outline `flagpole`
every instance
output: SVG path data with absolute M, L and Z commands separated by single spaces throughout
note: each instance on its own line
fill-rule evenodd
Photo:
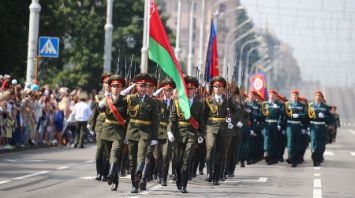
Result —
M 149 33 L 150 17 L 149 9 L 150 11 L 150 1 L 152 0 L 145 0 L 144 20 L 143 35 L 143 44 L 141 50 L 141 61 L 140 72 L 143 73 L 148 72 L 148 66 L 147 68 L 148 62 L 148 57 L 149 39 Z
M 192 0 L 190 9 L 190 13 L 189 36 L 189 42 L 188 59 L 188 66 L 187 73 L 189 76 L 193 76 L 193 35 L 194 19 L 193 21 L 194 14 L 195 0 Z
M 177 9 L 177 18 L 176 35 L 176 44 L 175 49 L 174 53 L 175 51 L 175 56 L 178 61 L 179 61 L 180 55 L 180 50 L 181 52 L 180 45 L 180 29 L 181 13 L 181 0 L 178 0 Z
M 200 73 L 201 73 L 202 69 L 203 61 L 202 63 L 203 53 L 203 48 L 204 38 L 205 16 L 205 0 L 202 0 L 202 5 L 201 16 L 200 31 L 199 49 L 199 59 L 198 66 L 199 76 L 197 76 L 200 81 L 202 80 Z

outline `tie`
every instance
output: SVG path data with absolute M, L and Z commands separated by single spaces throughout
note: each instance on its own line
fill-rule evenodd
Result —
M 221 99 L 219 97 L 217 100 L 218 105 L 221 105 Z
M 138 97 L 140 98 L 140 102 L 143 102 L 144 97 L 142 96 Z

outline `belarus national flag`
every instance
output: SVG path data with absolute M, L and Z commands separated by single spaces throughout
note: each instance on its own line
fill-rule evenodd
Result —
M 189 102 L 187 96 L 187 89 L 181 68 L 174 54 L 167 35 L 164 27 L 161 20 L 155 3 L 151 0 L 150 11 L 150 21 L 149 44 L 149 58 L 159 64 L 162 69 L 167 75 L 171 77 L 176 84 L 178 91 L 179 105 L 184 114 L 185 119 L 190 121 L 193 126 L 197 129 L 197 122 L 191 117 L 190 110 Z

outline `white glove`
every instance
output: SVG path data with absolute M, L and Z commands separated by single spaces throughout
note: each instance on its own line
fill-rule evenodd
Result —
M 286 131 L 284 130 L 282 130 L 282 134 L 285 135 L 286 133 Z
M 128 140 L 126 138 L 124 141 L 124 144 L 128 145 L 126 144 L 128 144 Z
M 198 144 L 199 144 L 203 143 L 204 139 L 203 141 L 203 137 L 199 136 L 198 139 Z
M 256 136 L 258 135 L 252 130 L 250 130 L 250 135 L 255 137 Z
M 250 109 L 246 109 L 246 112 L 250 113 L 252 111 Z
M 324 118 L 325 117 L 323 113 L 321 111 L 318 115 L 319 118 Z
M 133 87 L 137 84 L 134 83 L 133 84 L 120 92 L 120 95 L 125 96 L 130 92 L 132 88 L 135 88 Z
M 281 126 L 279 125 L 278 124 L 277 128 L 280 132 L 281 129 Z
M 91 131 L 91 127 L 88 123 L 87 125 L 87 129 L 90 131 Z
M 239 128 L 242 128 L 243 127 L 243 123 L 239 121 L 237 124 L 238 129 Z
M 302 128 L 301 132 L 303 135 L 307 134 L 307 130 L 303 129 Z
M 160 94 L 164 87 L 161 87 L 161 88 L 155 91 L 152 95 L 155 97 L 156 97 Z
M 94 131 L 90 130 L 89 129 L 89 132 L 92 136 L 96 133 Z
M 106 98 L 105 98 L 100 101 L 98 106 L 100 107 L 98 108 L 102 108 L 106 106 Z
M 174 140 L 174 136 L 171 131 L 168 131 L 167 133 L 168 137 L 168 140 L 172 143 L 173 143 L 175 139 Z
M 157 140 L 151 140 L 151 144 L 150 145 L 152 146 L 157 144 L 158 143 Z
M 296 114 L 292 114 L 293 119 L 294 118 L 298 118 L 299 116 L 299 114 L 295 113 Z
M 232 123 L 228 123 L 228 127 L 227 125 L 228 129 L 233 129 L 234 125 Z

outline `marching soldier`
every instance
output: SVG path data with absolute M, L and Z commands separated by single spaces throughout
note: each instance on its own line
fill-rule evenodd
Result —
M 285 112 L 284 110 L 285 104 L 288 101 L 286 97 L 282 95 L 278 94 L 278 100 L 281 105 L 282 105 L 283 109 L 283 115 L 282 120 L 280 124 L 281 128 L 281 130 L 279 134 L 278 153 L 278 161 L 280 162 L 284 162 L 284 157 L 283 159 L 285 149 L 286 147 L 287 138 L 286 133 L 286 121 L 287 123 Z
M 162 81 L 161 85 L 163 88 L 163 97 L 159 100 L 160 118 L 160 125 L 158 135 L 158 143 L 154 151 L 154 157 L 156 160 L 156 166 L 158 177 L 158 183 L 160 182 L 163 186 L 167 186 L 167 179 L 172 152 L 172 144 L 174 140 L 172 133 L 168 133 L 167 128 L 168 126 L 171 109 L 174 104 L 174 100 L 172 99 L 173 91 L 176 87 L 175 82 L 169 79 L 165 79 L 167 80 Z
M 155 146 L 153 145 L 148 145 L 147 151 L 145 155 L 145 164 L 142 175 L 142 181 L 139 186 L 142 191 L 146 190 L 146 185 L 148 183 L 146 182 L 151 180 L 151 177 L 154 171 L 154 160 L 153 153 Z M 156 105 L 159 111 L 160 110 L 159 108 L 157 99 L 153 95 L 153 93 L 157 85 L 157 80 L 154 76 L 150 75 L 151 80 L 147 82 L 147 95 L 151 97 L 156 104 Z M 152 133 L 157 134 L 158 134 L 158 131 Z M 160 111 L 159 113 L 159 120 L 160 118 Z M 156 129 L 159 130 L 159 128 Z
M 261 136 L 260 129 L 260 124 L 262 117 L 261 110 L 261 106 L 257 101 L 258 93 L 255 91 L 250 91 L 248 95 L 248 101 L 246 107 L 245 107 L 250 116 L 250 120 L 251 124 L 250 128 L 250 132 L 247 131 L 246 133 L 250 133 L 250 136 L 248 146 L 249 146 L 248 151 L 248 159 L 247 163 L 248 165 L 253 164 L 259 161 L 260 159 L 258 149 L 260 142 L 259 137 L 257 136 Z
M 127 102 L 120 93 L 125 85 L 125 79 L 118 75 L 112 75 L 108 81 L 111 90 L 111 94 L 107 95 L 99 104 L 99 110 L 105 113 L 106 120 L 103 124 L 101 137 L 102 141 L 105 151 L 109 157 L 110 166 L 109 170 L 108 179 L 108 184 L 111 185 L 112 184 L 111 190 L 116 191 L 118 187 L 118 181 L 119 179 L 118 174 L 120 170 L 119 164 L 122 151 L 124 147 L 124 144 L 126 128 Z
M 248 121 L 245 116 L 246 113 L 243 108 L 240 93 L 240 91 L 238 87 L 237 87 L 233 90 L 232 95 L 232 101 L 230 101 L 231 105 L 233 105 L 235 110 L 232 114 L 231 112 L 231 117 L 233 125 L 228 125 L 233 128 L 229 129 L 227 149 L 227 157 L 225 171 L 225 175 L 228 175 L 228 177 L 234 177 L 234 174 L 235 168 L 239 160 L 239 152 L 241 143 L 242 133 L 242 126 L 243 128 L 244 124 L 247 125 Z
M 292 90 L 291 95 L 291 100 L 290 102 L 286 102 L 285 107 L 286 114 L 287 118 L 287 126 L 286 130 L 287 136 L 288 161 L 290 161 L 292 165 L 292 167 L 296 167 L 298 163 L 298 158 L 301 148 L 301 144 L 300 142 L 301 138 L 302 122 L 306 117 L 306 108 L 300 103 L 298 99 L 299 95 L 299 91 L 297 90 Z
M 321 164 L 323 160 L 323 154 L 325 150 L 327 130 L 326 126 L 328 123 L 329 116 L 330 112 L 329 113 L 329 108 L 326 104 L 322 102 L 324 99 L 324 97 L 321 91 L 316 91 L 315 94 L 315 100 L 314 102 L 309 104 L 308 111 L 308 116 L 310 119 L 310 127 L 311 145 L 313 165 L 316 167 L 316 166 L 320 166 L 320 162 Z
M 145 154 L 147 153 L 147 149 L 149 145 L 155 145 L 157 142 L 157 136 L 156 132 L 159 125 L 159 113 L 158 108 L 154 99 L 147 95 L 147 83 L 152 80 L 148 73 L 142 73 L 135 76 L 134 81 L 136 84 L 137 93 L 127 96 L 128 112 L 130 120 L 127 128 L 127 132 L 126 136 L 128 141 L 129 151 L 129 156 L 131 172 L 131 176 L 132 188 L 131 193 L 138 193 L 138 189 L 141 180 L 145 162 Z
M 96 167 L 97 175 L 95 179 L 98 181 L 107 181 L 108 167 L 108 163 L 107 158 L 104 152 L 104 148 L 103 148 L 101 139 L 102 125 L 105 120 L 105 114 L 104 112 L 100 113 L 98 110 L 98 105 L 101 100 L 107 96 L 110 92 L 110 88 L 108 82 L 109 77 L 113 74 L 109 73 L 104 73 L 101 77 L 101 81 L 103 84 L 103 91 L 98 94 L 95 96 L 94 111 L 89 121 L 90 128 L 93 129 L 96 134 L 96 153 L 95 157 L 96 161 Z
M 309 129 L 309 119 L 307 115 L 306 117 L 302 122 L 302 126 L 300 142 L 300 152 L 298 158 L 297 156 L 298 163 L 303 163 L 304 161 L 304 155 L 307 149 L 309 142 L 308 127 Z M 300 96 L 299 99 L 299 100 L 305 107 L 306 109 L 308 106 L 308 102 L 306 98 Z
M 226 97 L 223 93 L 226 86 L 226 80 L 220 76 L 216 76 L 211 80 L 211 84 L 213 88 L 213 95 L 207 98 L 206 98 L 204 106 L 204 118 L 206 122 L 206 145 L 207 149 L 206 156 L 207 171 L 208 175 L 207 179 L 209 182 L 213 181 L 213 185 L 219 185 L 219 180 L 223 171 L 223 164 L 226 158 L 226 146 L 228 135 L 226 118 L 227 120 L 228 114 L 232 113 L 234 109 L 231 109 L 231 106 L 228 106 Z
M 261 111 L 264 117 L 263 138 L 264 136 L 264 156 L 265 160 L 268 165 L 277 163 L 278 161 L 278 153 L 279 134 L 281 131 L 281 123 L 283 115 L 283 107 L 277 100 L 277 93 L 275 90 L 271 89 L 269 92 L 269 100 L 262 103 L 262 106 Z
M 175 166 L 176 182 L 177 188 L 183 193 L 187 193 L 187 187 L 189 171 L 191 166 L 193 152 L 195 147 L 197 143 L 203 141 L 203 134 L 204 130 L 203 126 L 203 106 L 201 102 L 196 98 L 194 96 L 199 84 L 195 78 L 187 76 L 185 79 L 188 89 L 188 97 L 190 106 L 191 118 L 187 122 L 177 100 L 175 100 L 171 110 L 170 119 L 167 130 L 167 134 L 170 141 L 174 140 L 174 162 Z
M 245 161 L 249 159 L 249 141 L 251 133 L 251 117 L 250 113 L 252 112 L 251 107 L 246 103 L 247 95 L 244 93 L 243 92 L 243 96 L 241 99 L 241 104 L 243 109 L 243 113 L 242 117 L 244 122 L 242 123 L 245 123 L 241 129 L 241 142 L 239 154 L 239 161 L 241 162 L 240 167 L 245 167 Z

